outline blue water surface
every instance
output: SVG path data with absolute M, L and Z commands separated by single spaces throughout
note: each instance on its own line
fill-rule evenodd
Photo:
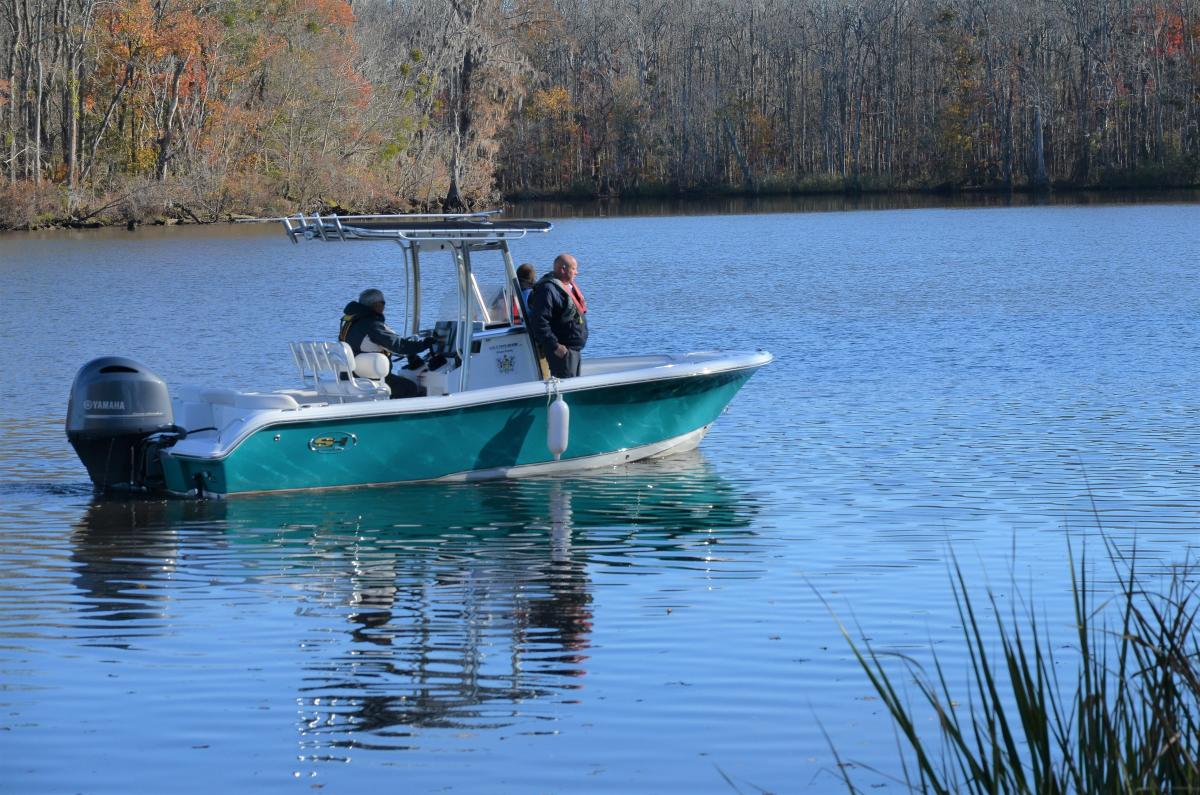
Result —
M 10 234 L 0 240 L 0 792 L 626 792 L 839 791 L 843 768 L 862 786 L 903 791 L 893 727 L 840 633 L 838 619 L 877 648 L 928 664 L 937 653 L 953 686 L 966 685 L 966 659 L 948 575 L 955 560 L 980 596 L 989 587 L 1002 605 L 1032 605 L 1052 633 L 1071 633 L 1069 554 L 1087 557 L 1101 590 L 1113 580 L 1103 541 L 1137 555 L 1148 577 L 1195 556 L 1200 477 L 1196 452 L 1200 205 L 1164 203 L 569 219 L 516 251 L 543 271 L 559 250 L 576 253 L 593 323 L 588 355 L 763 347 L 777 358 L 747 384 L 695 454 L 569 477 L 254 497 L 212 502 L 97 500 L 61 429 L 75 369 L 98 354 L 129 354 L 174 383 L 272 389 L 295 383 L 287 341 L 333 337 L 343 304 L 368 285 L 403 294 L 395 246 L 311 243 L 293 247 L 276 227 L 239 226 Z

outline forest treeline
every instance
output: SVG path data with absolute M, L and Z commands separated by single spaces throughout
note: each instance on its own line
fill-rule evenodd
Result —
M 236 214 L 338 208 L 364 211 L 491 205 L 501 196 L 623 196 L 730 190 L 758 192 L 1193 185 L 1200 181 L 1200 0 L 353 0 L 0 0 L 0 227 L 57 220 L 140 220 L 157 216 L 212 220 Z

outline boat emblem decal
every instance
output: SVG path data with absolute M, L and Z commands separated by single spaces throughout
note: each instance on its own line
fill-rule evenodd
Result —
M 498 371 L 502 374 L 507 374 L 513 372 L 515 365 L 515 359 L 513 355 L 508 352 L 497 357 L 496 362 Z
M 355 434 L 349 433 L 337 433 L 337 434 L 317 436 L 309 440 L 308 446 L 311 451 L 321 453 L 338 453 L 357 444 L 357 438 Z

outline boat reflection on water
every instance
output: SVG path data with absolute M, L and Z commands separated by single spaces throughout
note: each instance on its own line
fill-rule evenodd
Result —
M 146 600 L 140 612 L 127 604 L 124 616 L 145 618 L 169 589 L 165 572 L 207 559 L 203 572 L 177 572 L 178 579 L 222 581 L 214 572 L 239 570 L 236 584 L 220 584 L 222 600 L 246 600 L 245 610 L 262 609 L 261 599 L 297 602 L 295 633 L 287 640 L 302 653 L 304 671 L 299 718 L 306 754 L 315 759 L 338 748 L 406 747 L 417 728 L 495 728 L 526 719 L 552 718 L 554 701 L 570 700 L 586 670 L 593 621 L 592 594 L 594 577 L 656 574 L 668 567 L 703 566 L 712 544 L 748 536 L 757 508 L 753 500 L 720 476 L 697 453 L 585 476 L 459 484 L 419 484 L 393 488 L 246 497 L 226 501 L 142 503 L 139 509 L 94 503 L 75 535 L 79 585 L 98 604 L 118 592 L 127 603 L 134 593 Z M 254 592 L 246 591 L 246 568 L 254 570 Z
M 110 628 L 112 645 L 127 649 L 134 637 L 153 633 L 165 620 L 170 580 L 175 571 L 179 528 L 184 525 L 200 528 L 211 527 L 207 507 L 199 502 L 188 506 L 181 501 L 96 499 L 88 506 L 85 514 L 74 529 L 71 540 L 72 560 L 76 563 L 75 584 L 83 598 L 83 622 L 115 622 L 122 626 Z M 189 541 L 194 545 L 202 539 L 194 532 Z M 219 530 L 208 534 L 210 541 L 221 534 Z

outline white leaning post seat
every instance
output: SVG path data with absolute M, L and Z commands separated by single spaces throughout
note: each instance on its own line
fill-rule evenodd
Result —
M 374 382 L 383 382 L 390 372 L 390 360 L 385 354 L 377 353 L 361 353 L 354 357 L 354 370 L 356 375 Z
M 364 375 L 355 376 L 356 359 L 349 345 L 345 342 L 307 341 L 290 344 L 291 351 L 302 379 L 313 387 L 318 394 L 341 401 L 352 400 L 373 400 L 390 398 L 390 390 L 382 380 L 374 381 Z M 387 356 L 378 355 L 386 361 Z M 386 366 L 390 371 L 390 363 Z

